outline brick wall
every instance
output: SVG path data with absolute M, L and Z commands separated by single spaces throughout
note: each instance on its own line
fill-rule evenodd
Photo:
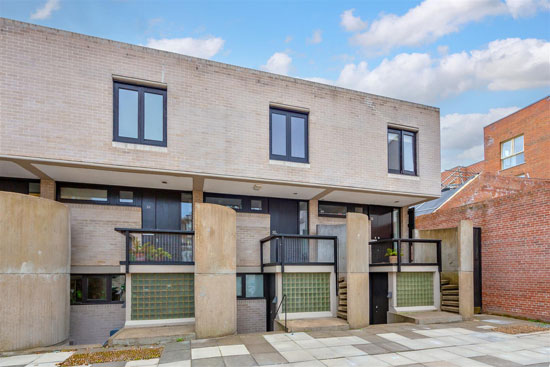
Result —
M 243 333 L 266 332 L 266 299 L 237 299 L 237 331 L 239 334 Z
M 69 205 L 71 216 L 71 266 L 104 265 L 118 266 L 120 261 L 125 259 L 125 237 L 120 233 L 115 231 L 114 227 L 141 228 L 141 208 L 137 207 L 116 206 L 85 204 L 73 204 Z
M 109 332 L 115 329 L 119 329 L 123 327 L 125 322 L 125 309 L 122 304 L 107 304 L 105 305 L 72 305 L 70 308 L 70 333 L 69 340 L 76 344 L 103 344 L 109 337 Z
M 501 172 L 502 174 L 515 176 L 523 174 L 527 174 L 531 177 L 536 178 L 550 178 L 550 137 L 550 97 L 546 97 L 531 105 L 484 128 L 485 160 L 485 171 L 492 172 Z M 522 134 L 524 134 L 524 152 L 525 164 L 517 166 L 501 171 L 501 143 Z
M 270 233 L 270 215 L 268 214 L 245 213 L 237 212 L 236 221 L 237 256 L 237 266 L 241 267 L 248 266 L 260 266 L 260 239 L 267 237 Z
M 473 221 L 474 226 L 481 227 L 482 233 L 482 295 L 483 311 L 506 314 L 550 321 L 550 227 L 550 180 L 537 180 L 537 184 L 530 189 L 509 195 L 443 210 L 416 218 L 416 228 L 424 229 L 447 228 L 457 226 L 461 219 L 468 219 Z
M 0 124 L 3 130 L 0 140 L 0 155 L 16 156 L 144 169 L 163 169 L 179 173 L 268 180 L 407 193 L 425 196 L 439 196 L 440 174 L 440 140 L 439 109 L 417 104 L 191 57 L 4 19 L 0 19 L 2 58 L 0 62 L 0 105 L 11 106 L 0 113 Z M 117 75 L 165 83 L 167 87 L 167 148 L 128 148 L 123 144 L 113 144 L 113 75 Z M 271 103 L 309 109 L 309 164 L 293 164 L 269 163 L 269 108 Z M 418 129 L 418 181 L 387 173 L 387 132 L 388 124 Z

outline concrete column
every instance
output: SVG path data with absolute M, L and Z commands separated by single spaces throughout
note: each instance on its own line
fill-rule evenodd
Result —
M 347 274 L 346 278 L 347 282 L 347 320 L 351 328 L 361 328 L 369 325 L 369 256 L 370 222 L 366 215 L 358 213 L 348 213 L 346 221 L 346 239 L 347 249 L 346 256 Z
M 309 218 L 308 217 L 309 226 L 309 235 L 313 235 L 317 234 L 318 214 L 318 200 L 309 200 L 308 205 L 309 205 L 308 209 L 309 213 L 308 212 Z
M 56 199 L 56 184 L 54 180 L 46 179 L 41 179 L 40 182 L 40 196 L 47 199 L 54 200 Z
M 465 321 L 473 318 L 474 310 L 474 295 L 473 272 L 473 223 L 469 220 L 461 220 L 458 227 L 458 272 L 459 294 L 459 313 Z
M 236 277 L 236 212 L 229 208 L 215 204 L 196 203 L 195 208 L 195 329 L 197 338 L 209 338 L 235 334 L 237 330 Z
M 195 228 L 196 218 L 196 204 L 199 203 L 203 203 L 203 191 L 199 190 L 194 190 L 192 191 L 193 211 L 193 228 Z

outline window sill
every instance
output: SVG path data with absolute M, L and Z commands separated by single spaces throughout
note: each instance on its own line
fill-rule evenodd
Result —
M 308 163 L 295 162 L 278 160 L 274 160 L 270 159 L 269 162 L 269 164 L 279 165 L 284 166 L 291 167 L 306 168 L 310 168 L 310 164 Z
M 163 147 L 151 145 L 146 145 L 130 143 L 119 142 L 113 141 L 112 143 L 112 147 L 122 149 L 130 150 L 151 151 L 156 152 L 167 153 L 168 151 L 167 147 Z
M 419 176 L 415 176 L 403 174 L 400 174 L 388 173 L 388 178 L 401 178 L 415 181 L 419 181 L 420 179 L 420 177 Z

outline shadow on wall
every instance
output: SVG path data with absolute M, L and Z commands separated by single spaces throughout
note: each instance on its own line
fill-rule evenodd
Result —
M 2 299 L 0 303 L 0 352 L 52 345 L 67 340 L 69 333 L 70 236 L 69 211 L 67 206 L 51 200 L 7 192 L 0 192 L 0 270 L 0 292 Z

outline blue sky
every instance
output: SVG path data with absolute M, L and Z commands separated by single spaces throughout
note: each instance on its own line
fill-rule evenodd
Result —
M 469 164 L 483 159 L 482 130 L 484 126 L 550 94 L 550 0 L 435 0 L 413 1 L 301 1 L 291 2 L 269 1 L 206 1 L 58 0 L 0 0 L 0 16 L 75 32 L 207 58 L 227 63 L 294 76 L 440 107 L 441 111 L 442 155 L 442 168 Z

